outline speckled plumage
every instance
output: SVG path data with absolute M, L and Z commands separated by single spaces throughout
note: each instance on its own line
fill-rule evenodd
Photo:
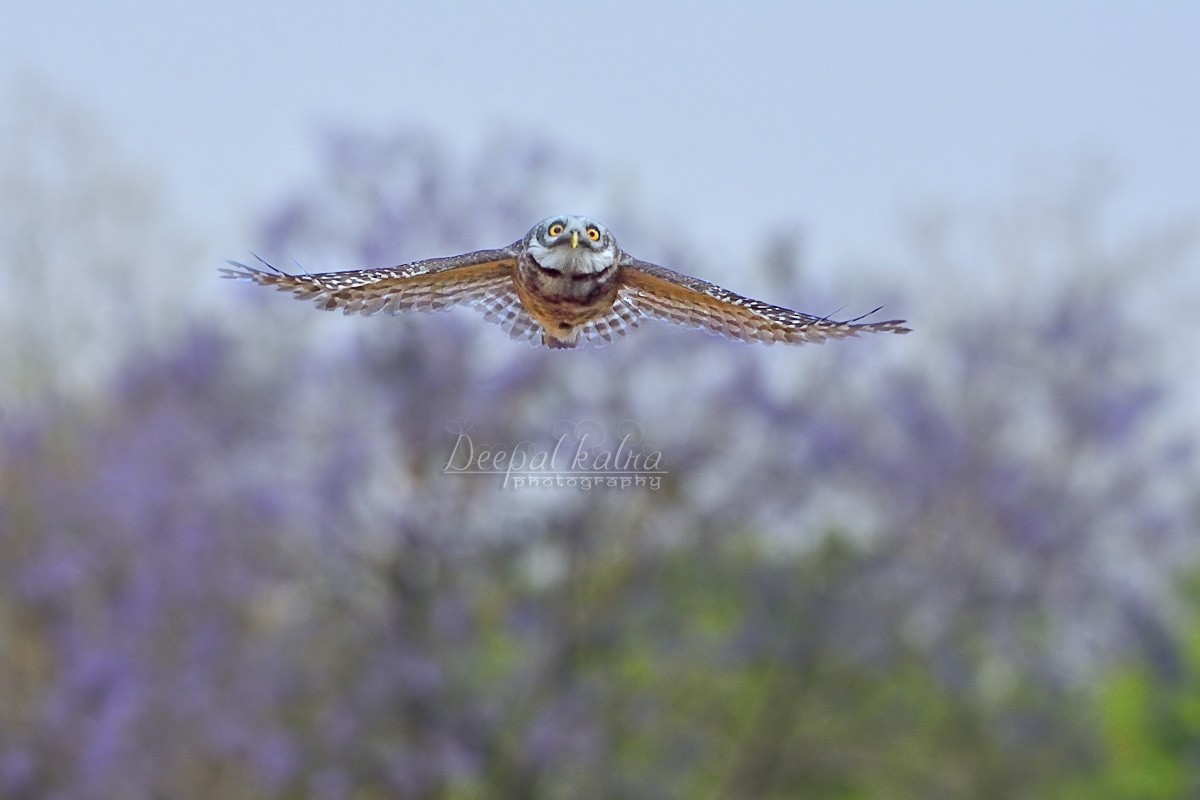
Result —
M 387 269 L 370 269 L 309 275 L 284 273 L 265 263 L 265 270 L 230 261 L 224 275 L 275 287 L 316 302 L 320 308 L 367 315 L 412 309 L 436 312 L 464 302 L 480 309 L 487 321 L 499 324 L 511 337 L 559 349 L 614 341 L 647 317 L 695 327 L 741 341 L 800 343 L 852 336 L 865 332 L 909 333 L 903 319 L 878 322 L 840 321 L 809 315 L 742 296 L 708 282 L 624 254 L 607 228 L 585 217 L 561 215 L 538 222 L 523 238 L 505 247 L 419 261 Z

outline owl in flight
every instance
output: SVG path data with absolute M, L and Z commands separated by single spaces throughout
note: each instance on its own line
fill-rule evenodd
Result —
M 611 342 L 648 317 L 698 328 L 736 340 L 800 344 L 873 332 L 909 333 L 902 319 L 878 322 L 840 321 L 809 315 L 738 295 L 708 282 L 637 259 L 624 252 L 606 227 L 585 217 L 561 214 L 539 222 L 521 239 L 505 247 L 413 262 L 386 269 L 371 269 L 315 274 L 286 274 L 265 263 L 266 270 L 231 262 L 224 275 L 290 291 L 297 297 L 313 300 L 323 309 L 370 315 L 384 311 L 441 310 L 463 302 L 479 308 L 487 320 L 501 325 L 514 338 L 553 348 L 572 348 L 584 343 Z

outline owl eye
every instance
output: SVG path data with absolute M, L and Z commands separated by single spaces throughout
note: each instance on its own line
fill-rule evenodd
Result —
M 562 234 L 565 228 L 563 224 L 556 222 L 550 226 L 548 232 L 551 237 L 556 237 Z
M 600 240 L 601 236 L 599 229 L 593 226 L 587 228 L 587 234 L 590 240 L 595 242 Z

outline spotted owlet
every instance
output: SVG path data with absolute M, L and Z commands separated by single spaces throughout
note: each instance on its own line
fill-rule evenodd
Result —
M 635 258 L 624 252 L 606 227 L 585 217 L 561 214 L 539 222 L 523 238 L 505 247 L 413 262 L 386 269 L 369 269 L 317 274 L 286 274 L 265 263 L 266 270 L 231 262 L 224 275 L 290 291 L 297 297 L 314 300 L 320 308 L 367 315 L 408 310 L 441 310 L 463 302 L 479 308 L 487 320 L 501 325 L 512 337 L 553 348 L 571 348 L 587 342 L 609 342 L 636 326 L 643 316 L 696 327 L 737 340 L 793 343 L 818 342 L 870 332 L 909 333 L 903 320 L 873 322 L 841 321 L 805 314 L 735 294 L 716 285 Z

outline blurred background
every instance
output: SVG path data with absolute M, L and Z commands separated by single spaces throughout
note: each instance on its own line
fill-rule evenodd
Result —
M 687 4 L 256 4 L 215 1 L 202 6 L 17 4 L 0 29 L 0 798 L 1183 798 L 1200 796 L 1200 385 L 1195 368 L 1200 322 L 1197 6 L 1180 2 L 1105 8 L 1090 3 L 757 5 L 736 10 Z M 266 289 L 219 280 L 218 266 L 253 254 L 315 272 L 394 263 L 510 243 L 545 215 L 566 211 L 601 219 L 634 254 L 807 313 L 855 315 L 881 304 L 915 333 L 796 348 L 750 346 L 650 323 L 612 347 L 564 353 L 532 350 L 469 311 L 368 319 L 325 314 Z M 445 474 L 457 424 L 499 447 L 550 440 L 561 423 L 638 429 L 668 473 L 659 489 L 502 488 L 495 476 Z

